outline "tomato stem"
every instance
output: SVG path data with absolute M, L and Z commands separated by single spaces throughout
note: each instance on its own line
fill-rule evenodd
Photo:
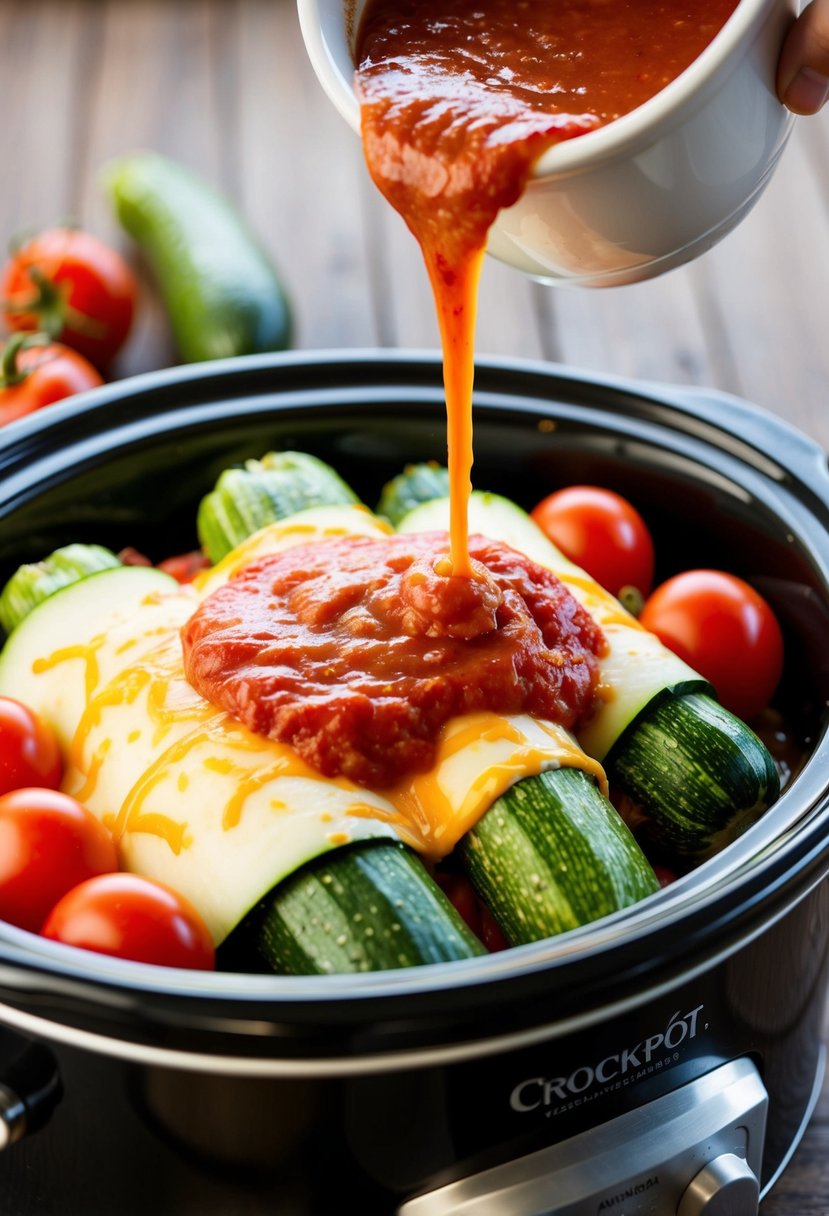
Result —
M 10 337 L 3 348 L 0 364 L 0 388 L 7 388 L 21 383 L 29 376 L 29 371 L 20 368 L 18 360 L 21 351 L 35 346 L 46 346 L 51 339 L 47 333 L 18 333 Z
M 35 293 L 26 299 L 6 300 L 2 303 L 4 311 L 11 315 L 34 314 L 41 329 L 54 338 L 58 336 L 63 328 L 65 316 L 65 302 L 61 291 L 38 267 L 32 266 L 26 270 Z
M 68 290 L 56 283 L 37 266 L 28 266 L 27 273 L 35 293 L 25 299 L 8 299 L 2 302 L 2 309 L 11 316 L 31 314 L 36 317 L 39 328 L 54 340 L 59 340 L 64 330 L 70 328 L 89 337 L 100 338 L 107 334 L 107 326 L 71 306 L 68 300 Z

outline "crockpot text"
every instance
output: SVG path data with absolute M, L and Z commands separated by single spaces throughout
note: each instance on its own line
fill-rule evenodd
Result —
M 597 1063 L 579 1066 L 566 1077 L 535 1077 L 524 1080 L 514 1087 L 510 1096 L 510 1106 L 515 1112 L 526 1113 L 567 1101 L 578 1095 L 584 1096 L 596 1086 L 607 1088 L 641 1070 L 653 1071 L 652 1065 L 663 1066 L 666 1054 L 675 1051 L 683 1043 L 696 1037 L 703 1004 L 685 1014 L 674 1013 L 664 1032 L 655 1034 L 630 1047 L 605 1057 Z

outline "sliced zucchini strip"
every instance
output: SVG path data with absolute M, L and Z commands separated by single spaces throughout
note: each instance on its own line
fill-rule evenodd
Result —
M 40 562 L 20 566 L 0 591 L 0 626 L 9 635 L 37 605 L 62 588 L 90 575 L 122 564 L 116 554 L 99 545 L 75 543 L 58 549 Z
M 215 564 L 250 535 L 267 525 L 312 507 L 359 502 L 357 496 L 330 466 L 312 455 L 296 452 L 272 452 L 257 460 L 247 460 L 243 467 L 226 469 L 220 476 L 214 489 L 200 503 L 197 519 L 197 529 L 201 545 Z
M 465 870 L 512 945 L 528 943 L 584 925 L 634 903 L 657 890 L 659 884 L 639 845 L 611 804 L 601 796 L 591 779 L 579 769 L 560 769 L 522 780 L 501 796 L 459 845 Z
M 447 497 L 449 493 L 449 471 L 435 462 L 427 462 L 410 465 L 400 474 L 384 486 L 376 510 L 377 514 L 387 519 L 395 528 L 414 507 L 429 500 Z
M 305 866 L 268 896 L 240 927 L 270 969 L 283 974 L 329 974 L 401 968 L 473 957 L 487 953 L 478 938 L 471 932 L 436 883 L 429 876 L 420 860 L 400 843 L 365 843 L 325 856 Z
M 637 718 L 604 761 L 610 781 L 642 809 L 644 835 L 668 855 L 700 862 L 719 851 L 753 823 L 779 795 L 779 776 L 770 752 L 752 730 L 709 696 L 693 693 L 658 700 Z

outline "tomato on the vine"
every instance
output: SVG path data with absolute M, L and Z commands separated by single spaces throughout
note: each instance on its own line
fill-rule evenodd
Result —
M 134 874 L 121 872 L 90 879 L 67 893 L 53 909 L 42 929 L 43 936 L 65 944 L 124 959 L 157 965 L 196 969 L 212 969 L 215 965 L 215 949 L 208 929 L 200 915 L 184 897 L 166 886 Z
M 48 341 L 37 335 L 16 335 L 4 346 L 0 368 L 0 425 L 14 421 L 46 406 L 73 395 L 100 386 L 103 382 L 102 377 L 87 359 L 68 347 Z
M 639 622 L 712 684 L 722 704 L 740 718 L 749 721 L 767 707 L 781 676 L 783 665 L 783 639 L 781 629 L 772 609 L 759 593 L 741 578 L 718 570 L 698 569 L 678 574 L 657 588 L 645 603 Z
M 90 233 L 67 227 L 54 227 L 36 234 L 13 251 L 0 277 L 0 301 L 6 324 L 10 330 L 41 331 L 73 348 L 100 368 L 106 368 L 123 344 L 132 325 L 136 295 L 135 275 L 120 253 Z
M 643 599 L 650 592 L 653 580 L 654 564 L 654 546 L 648 527 L 639 512 L 622 496 L 611 490 L 588 485 L 574 485 L 552 493 L 535 506 L 530 516 L 567 557 L 581 567 L 607 591 L 618 597 L 625 588 L 633 588 Z
M 93 876 L 110 872 L 117 868 L 117 852 L 110 834 L 94 815 L 72 797 L 53 789 L 25 787 L 16 789 L 0 797 L 0 919 L 33 932 L 39 932 L 56 903 L 72 888 Z
M 0 795 L 25 786 L 37 786 L 57 789 L 62 777 L 62 761 L 57 741 L 51 728 L 30 709 L 13 698 L 0 697 Z

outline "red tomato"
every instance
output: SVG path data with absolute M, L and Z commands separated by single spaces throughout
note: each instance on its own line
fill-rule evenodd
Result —
M 107 873 L 117 868 L 117 853 L 110 834 L 89 811 L 73 798 L 56 790 L 29 787 L 15 790 L 0 797 L 0 919 L 37 933 L 54 906 L 68 891 L 92 876 Z
M 51 728 L 26 706 L 11 698 L 0 697 L 0 795 L 25 786 L 38 786 L 57 789 L 62 777 L 62 762 L 57 742 Z
M 3 353 L 0 381 L 0 425 L 6 424 L 62 399 L 101 385 L 103 381 L 96 369 L 82 355 L 59 343 L 32 342 L 19 336 L 9 340 Z
M 438 872 L 435 877 L 447 897 L 468 927 L 482 942 L 489 952 L 496 952 L 507 948 L 509 943 L 489 909 L 480 901 L 469 879 L 463 875 L 450 872 Z
M 67 893 L 53 909 L 41 931 L 45 937 L 73 946 L 120 958 L 157 965 L 197 969 L 212 969 L 215 964 L 214 946 L 205 922 L 189 902 L 172 889 L 139 876 L 122 872 L 89 879 Z
M 592 486 L 575 485 L 553 493 L 539 503 L 531 513 L 532 518 L 569 559 L 579 565 L 610 593 L 617 597 L 624 587 L 633 587 L 644 598 L 651 590 L 654 566 L 654 546 L 648 529 L 642 517 L 628 501 L 613 491 Z
M 168 558 L 160 562 L 158 568 L 170 575 L 182 584 L 190 583 L 202 571 L 209 568 L 211 563 L 205 554 L 198 550 L 189 552 Z
M 132 325 L 136 293 L 136 278 L 120 254 L 89 233 L 76 229 L 57 227 L 37 234 L 14 251 L 0 277 L 0 299 L 8 327 L 12 330 L 43 331 L 79 352 L 100 368 L 106 368 L 123 343 Z
M 767 706 L 781 676 L 783 663 L 783 642 L 781 630 L 772 610 L 763 598 L 743 580 L 724 572 L 701 569 L 679 574 L 661 585 L 646 602 L 640 618 L 641 623 L 713 685 L 722 704 L 744 720 L 751 720 Z
M 481 904 L 481 925 L 480 936 L 483 943 L 490 953 L 498 952 L 509 947 L 509 942 L 492 914 L 486 906 Z
M 469 880 L 463 875 L 447 871 L 436 873 L 436 880 L 450 902 L 471 931 L 480 937 L 481 933 L 481 906 Z
M 653 866 L 654 873 L 658 881 L 661 888 L 667 887 L 677 880 L 678 876 L 676 872 L 669 868 L 661 864 L 657 864 Z

